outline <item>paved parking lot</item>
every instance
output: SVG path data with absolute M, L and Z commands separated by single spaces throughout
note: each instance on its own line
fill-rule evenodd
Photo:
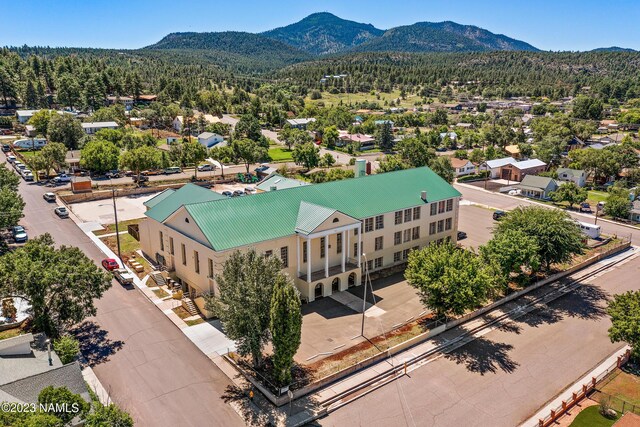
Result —
M 70 204 L 69 209 L 79 217 L 84 222 L 97 222 L 104 225 L 115 223 L 112 199 L 106 199 L 80 203 Z M 144 217 L 144 213 L 146 209 L 143 203 L 155 196 L 154 193 L 149 195 L 136 195 L 116 198 L 116 203 L 119 222 Z
M 492 237 L 492 229 L 495 225 L 495 221 L 492 218 L 493 210 L 476 205 L 470 204 L 464 200 L 461 202 L 458 229 L 467 233 L 467 238 L 458 242 L 466 248 L 473 248 L 477 249 L 480 245 L 486 244 Z

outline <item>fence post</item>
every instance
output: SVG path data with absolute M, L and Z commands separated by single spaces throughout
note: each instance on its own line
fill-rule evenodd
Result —
M 623 399 L 622 404 L 622 408 L 621 413 L 624 414 L 625 404 L 626 403 Z
M 577 393 L 573 392 L 572 395 L 572 399 L 574 403 L 577 401 Z
M 594 377 L 592 377 L 592 381 L 590 382 L 592 382 L 592 386 L 595 387 L 596 383 L 596 378 Z

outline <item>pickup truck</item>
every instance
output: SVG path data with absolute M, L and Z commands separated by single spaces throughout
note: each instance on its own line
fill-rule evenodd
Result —
M 122 285 L 132 285 L 134 281 L 134 277 L 132 273 L 129 272 L 125 269 L 117 269 L 112 271 L 115 279 Z

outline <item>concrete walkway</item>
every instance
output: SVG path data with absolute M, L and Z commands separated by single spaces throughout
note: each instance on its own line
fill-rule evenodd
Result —
M 364 301 L 360 298 L 347 291 L 343 291 L 330 295 L 329 297 L 338 302 L 358 313 L 362 313 L 363 309 L 363 305 Z M 377 317 L 387 312 L 386 311 L 368 302 L 366 303 L 365 316 L 368 317 Z

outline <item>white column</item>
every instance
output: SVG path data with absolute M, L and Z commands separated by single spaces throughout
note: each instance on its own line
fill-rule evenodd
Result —
M 342 253 L 341 251 L 342 256 L 341 261 L 342 273 L 346 272 L 345 271 L 346 255 L 346 250 L 345 245 L 346 235 L 348 235 L 347 231 L 343 231 L 341 232 L 342 240 L 341 238 L 342 248 Z
M 311 266 L 312 262 L 311 251 L 311 238 L 308 237 L 307 240 L 307 282 L 311 284 Z
M 297 234 L 296 236 L 297 248 L 297 274 L 299 278 L 301 272 L 300 268 L 301 260 L 301 251 L 300 238 Z
M 362 247 L 362 238 L 361 240 L 362 232 L 362 227 L 361 225 L 359 230 L 358 237 L 358 252 L 357 257 L 358 267 L 361 267 Z
M 329 235 L 326 235 L 324 239 L 324 243 L 325 263 L 325 278 L 329 277 L 329 254 L 328 249 Z
M 347 230 L 346 231 L 347 242 L 346 244 L 347 250 L 349 251 L 353 250 L 351 249 L 350 238 L 350 232 L 353 230 L 349 229 Z M 349 257 L 348 253 L 347 255 L 347 257 Z M 349 253 L 351 252 L 347 252 Z

